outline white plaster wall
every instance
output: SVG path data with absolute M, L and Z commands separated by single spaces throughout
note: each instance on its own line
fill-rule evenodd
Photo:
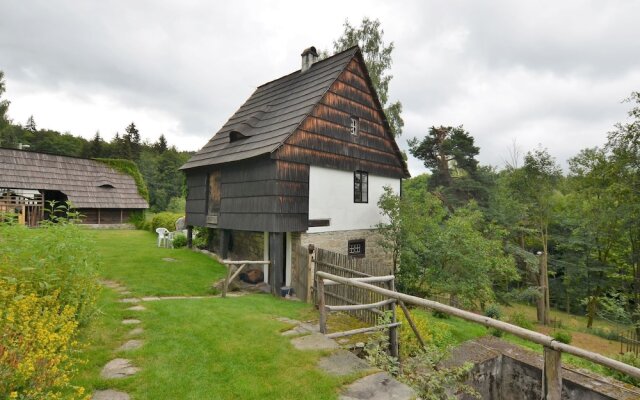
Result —
M 309 194 L 309 219 L 331 219 L 330 226 L 326 227 L 315 227 L 309 228 L 308 232 L 313 233 L 346 230 L 370 229 L 383 219 L 376 204 L 383 193 L 383 186 L 389 186 L 398 194 L 400 190 L 400 179 L 377 176 L 369 174 L 368 181 L 368 203 L 354 203 L 354 177 L 353 172 L 319 167 L 311 165 L 310 169 Z

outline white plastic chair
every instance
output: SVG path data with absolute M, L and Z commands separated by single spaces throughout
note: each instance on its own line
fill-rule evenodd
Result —
M 158 242 L 157 246 L 160 247 L 168 247 L 169 237 L 169 233 L 170 233 L 168 229 L 161 227 L 156 229 L 156 233 L 158 234 Z

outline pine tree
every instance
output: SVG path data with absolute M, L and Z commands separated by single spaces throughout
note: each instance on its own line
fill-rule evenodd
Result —
M 164 135 L 165 134 L 161 134 L 158 140 L 153 146 L 154 150 L 161 154 L 165 152 L 168 148 L 166 139 Z
M 31 115 L 28 119 L 25 126 L 25 129 L 30 132 L 35 133 L 37 132 L 37 127 L 33 115 Z

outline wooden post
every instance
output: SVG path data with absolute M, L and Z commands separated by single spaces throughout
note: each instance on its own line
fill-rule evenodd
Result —
M 187 247 L 190 249 L 192 249 L 193 245 L 193 226 L 189 226 L 191 225 L 187 226 Z
M 280 287 L 284 285 L 285 251 L 284 253 L 285 237 L 285 233 L 275 232 L 269 232 L 269 241 L 270 273 L 270 277 L 269 282 L 272 294 L 280 297 Z
M 425 345 L 425 344 L 407 308 L 403 301 L 399 301 L 399 304 L 408 322 L 420 344 L 423 349 Z
M 544 361 L 542 379 L 543 379 L 542 386 L 542 400 L 561 400 L 562 385 L 561 366 L 561 352 L 545 346 L 544 349 Z
M 226 295 L 228 290 L 228 286 L 230 282 L 231 272 L 232 265 L 228 264 L 226 264 L 227 269 L 227 273 L 223 287 L 222 298 L 226 298 Z
M 323 278 L 317 278 L 317 285 L 318 307 L 320 316 L 319 321 L 320 333 L 325 334 L 327 333 L 326 321 L 327 317 L 327 312 L 325 304 L 324 282 Z
M 308 249 L 307 272 L 307 293 L 306 302 L 310 304 L 313 300 L 313 296 L 312 291 L 314 276 L 314 268 L 313 255 L 315 248 L 313 244 L 309 244 Z
M 399 359 L 398 330 L 397 325 L 389 327 L 389 338 L 390 354 L 391 356 Z M 395 306 L 395 302 L 389 305 L 391 312 L 392 316 L 391 325 L 395 324 L 397 321 L 396 311 Z M 388 286 L 389 284 L 389 290 L 395 291 L 395 287 L 394 280 L 390 280 Z
M 219 254 L 220 258 L 225 259 L 228 257 L 228 253 L 230 237 L 231 234 L 229 230 L 225 229 L 224 229 L 219 233 L 221 233 L 220 238 L 220 245 Z

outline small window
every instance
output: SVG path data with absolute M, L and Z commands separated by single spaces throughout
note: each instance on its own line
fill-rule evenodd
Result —
M 349 256 L 360 257 L 364 257 L 365 255 L 365 240 L 363 239 L 359 239 L 355 240 L 349 240 L 348 243 L 348 254 Z
M 359 131 L 359 118 L 357 117 L 353 117 L 352 115 L 351 119 L 350 132 L 352 135 L 358 135 Z
M 354 203 L 368 203 L 368 173 L 363 171 L 354 171 Z

